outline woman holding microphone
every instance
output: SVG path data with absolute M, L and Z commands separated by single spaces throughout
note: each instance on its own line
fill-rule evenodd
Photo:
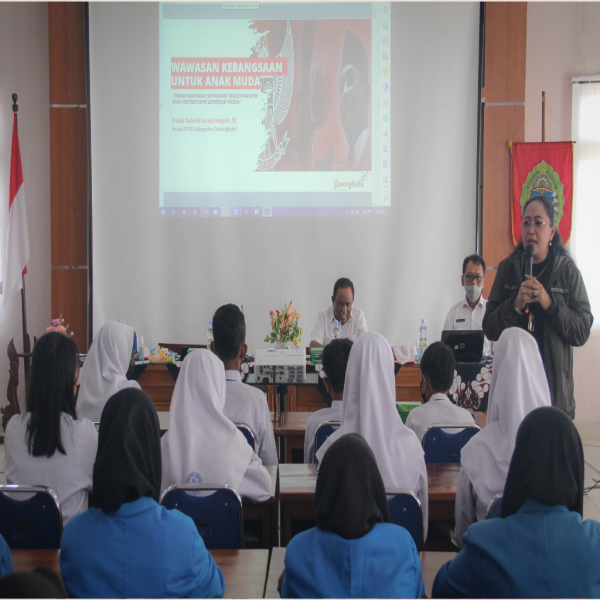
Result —
M 580 272 L 564 246 L 555 224 L 554 208 L 550 199 L 541 195 L 530 197 L 523 209 L 522 242 L 509 257 L 499 264 L 497 274 L 492 287 L 483 321 L 484 334 L 492 341 L 497 341 L 503 330 L 510 327 L 520 327 L 530 332 L 537 341 L 551 392 L 552 403 L 574 419 L 575 413 L 575 402 L 573 392 L 573 346 L 581 346 L 587 341 L 593 321 L 586 289 Z M 533 246 L 533 266 L 531 275 L 525 275 L 526 246 Z

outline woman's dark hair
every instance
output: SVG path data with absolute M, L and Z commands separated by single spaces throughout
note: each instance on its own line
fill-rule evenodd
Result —
M 549 223 L 551 227 L 555 225 L 555 216 L 553 203 L 547 196 L 541 195 L 537 195 L 529 198 L 522 209 L 522 215 L 523 215 L 528 206 L 533 202 L 540 202 L 544 207 L 544 209 L 549 219 Z M 557 226 L 555 234 L 552 240 L 552 248 L 556 254 L 560 254 L 570 256 L 568 251 L 565 247 Z M 522 243 L 519 243 L 515 249 L 514 254 L 519 254 L 525 251 Z
M 27 401 L 27 409 L 31 414 L 27 429 L 27 440 L 30 455 L 52 457 L 56 450 L 66 455 L 60 436 L 61 416 L 63 412 L 76 419 L 74 387 L 77 379 L 79 356 L 78 348 L 74 341 L 62 333 L 52 332 L 44 335 L 38 340 L 33 350 L 32 363 Z

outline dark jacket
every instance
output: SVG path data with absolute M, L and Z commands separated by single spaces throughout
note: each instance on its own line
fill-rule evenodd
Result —
M 544 365 L 549 384 L 553 404 L 574 418 L 575 410 L 573 375 L 573 346 L 580 346 L 586 343 L 593 321 L 588 295 L 580 272 L 571 258 L 553 251 L 551 259 L 551 271 L 548 277 L 546 290 L 552 300 L 552 304 L 544 313 L 545 320 L 543 349 Z M 492 287 L 483 321 L 483 328 L 486 336 L 493 341 L 497 341 L 503 330 L 509 327 L 519 326 L 520 315 L 515 311 L 515 301 L 524 277 L 524 253 L 518 253 L 510 256 L 499 264 L 497 274 Z

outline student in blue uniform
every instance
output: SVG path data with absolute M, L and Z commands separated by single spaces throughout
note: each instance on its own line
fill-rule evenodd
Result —
M 175 510 L 169 511 L 158 504 L 161 481 L 161 457 L 159 424 L 156 410 L 147 395 L 139 390 L 128 388 L 118 392 L 108 401 L 102 413 L 97 454 L 93 475 L 93 495 L 101 509 L 91 509 L 72 518 L 65 528 L 62 540 L 60 560 L 63 580 L 70 597 L 139 598 L 222 597 L 225 588 L 223 575 L 205 547 L 192 519 Z
M 331 598 L 424 597 L 424 588 L 420 559 L 411 535 L 402 527 L 389 523 L 389 514 L 385 489 L 374 455 L 364 438 L 357 434 L 346 434 L 331 445 L 324 457 L 318 475 L 315 498 L 315 520 L 318 526 L 294 536 L 287 547 L 281 592 L 283 598 Z
M 500 518 L 483 521 L 471 525 L 463 538 L 464 546 L 459 555 L 440 569 L 433 585 L 432 596 L 446 598 L 553 598 L 600 597 L 600 523 L 589 519 L 583 522 L 584 457 L 580 437 L 570 417 L 556 407 L 541 407 L 529 413 L 519 428 L 505 486 Z
M 14 569 L 13 568 L 12 557 L 10 549 L 7 543 L 2 535 L 0 535 L 0 577 L 2 577 L 12 573 Z

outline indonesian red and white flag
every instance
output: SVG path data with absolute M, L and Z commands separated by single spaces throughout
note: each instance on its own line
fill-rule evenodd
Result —
M 18 133 L 16 113 L 14 117 L 11 156 L 10 179 L 9 214 L 8 224 L 7 247 L 2 288 L 3 304 L 7 301 L 13 293 L 22 289 L 22 277 L 27 271 L 26 266 L 30 257 L 30 253 L 22 169 Z

